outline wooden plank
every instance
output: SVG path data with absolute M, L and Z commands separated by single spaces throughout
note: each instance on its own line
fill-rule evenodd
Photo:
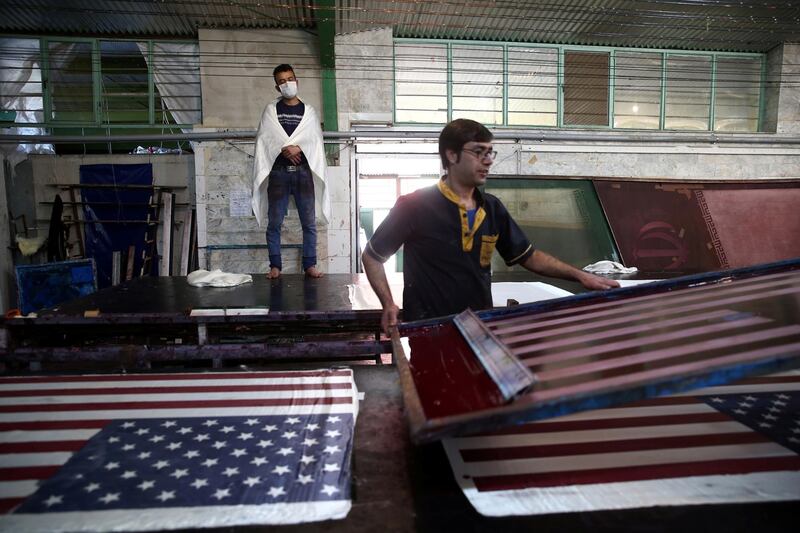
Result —
M 127 265 L 125 279 L 127 281 L 133 280 L 134 265 L 135 261 L 136 249 L 136 245 L 130 245 L 128 249 L 127 260 Z
M 83 229 L 81 225 L 81 220 L 76 202 L 76 196 L 74 186 L 69 188 L 70 201 L 72 205 L 73 217 L 75 222 L 72 226 L 74 229 L 76 234 L 79 251 L 79 257 L 81 258 L 85 257 L 85 246 L 83 234 Z
M 116 286 L 120 283 L 121 271 L 121 252 L 117 250 L 112 252 L 112 275 L 111 280 L 112 286 Z
M 158 225 L 162 200 L 165 194 L 164 190 L 159 190 L 150 196 L 151 211 L 147 216 L 147 220 L 148 226 L 145 232 L 144 241 L 144 245 L 142 251 L 142 260 L 140 276 L 151 275 L 153 267 L 152 262 L 157 251 L 157 243 Z
M 176 275 L 186 276 L 189 271 L 189 263 L 191 248 L 191 241 L 193 226 L 192 210 L 188 210 L 183 213 L 181 226 L 182 226 L 181 251 L 179 269 Z
M 162 236 L 161 259 L 159 265 L 159 276 L 169 276 L 171 272 L 170 268 L 172 263 L 172 238 L 174 217 L 173 216 L 173 208 L 174 194 L 167 193 L 162 195 L 163 208 L 162 221 Z

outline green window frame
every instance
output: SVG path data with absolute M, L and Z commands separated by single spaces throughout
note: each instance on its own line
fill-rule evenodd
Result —
M 24 125 L 51 128 L 66 131 L 76 128 L 131 129 L 153 128 L 170 129 L 191 128 L 193 124 L 177 124 L 164 102 L 154 78 L 154 46 L 164 43 L 173 44 L 196 44 L 197 41 L 178 40 L 126 39 L 12 36 L 25 39 L 38 39 L 40 44 L 40 58 L 43 122 L 28 123 Z M 65 65 L 58 57 L 60 45 L 73 51 L 77 49 L 86 52 Z M 125 48 L 126 44 L 130 53 L 118 53 L 115 61 L 113 48 Z M 147 50 L 140 50 L 142 62 L 132 50 L 141 46 Z M 126 59 L 132 65 L 130 71 L 125 71 Z M 199 82 L 195 96 L 201 97 Z M 104 55 L 106 47 L 112 51 Z M 66 110 L 59 113 L 59 107 Z M 202 113 L 202 109 L 192 110 Z
M 399 125 L 438 126 L 458 117 L 474 118 L 496 128 L 544 128 L 628 130 L 755 132 L 763 131 L 766 68 L 766 54 L 560 45 L 551 44 L 397 38 L 394 42 L 394 65 L 393 104 L 394 122 Z M 564 64 L 566 56 L 590 58 L 594 55 L 598 59 L 607 55 L 607 88 L 586 85 L 586 79 L 602 77 L 604 68 L 590 65 L 577 70 L 577 91 L 573 83 L 566 98 L 585 98 L 593 107 L 593 116 L 598 117 L 598 99 L 607 98 L 607 124 L 570 124 L 565 121 L 565 108 L 580 110 L 582 103 L 569 100 L 565 104 L 565 87 L 569 82 Z M 475 75 L 473 102 L 492 101 L 493 107 L 466 112 L 461 102 L 472 71 Z M 488 74 L 502 77 L 502 85 L 491 96 L 486 92 Z M 429 94 L 434 91 L 440 96 L 428 105 L 414 95 Z M 493 50 L 498 61 L 502 55 L 502 66 L 485 60 L 486 50 Z M 480 52 L 472 62 L 458 53 L 470 48 Z M 414 64 L 422 65 L 420 81 L 415 84 Z M 644 67 L 636 67 L 636 56 L 645 58 Z M 485 61 L 485 71 L 476 68 Z M 425 50 L 437 50 L 436 57 Z M 639 86 L 644 94 L 635 95 Z M 641 108 L 643 117 L 635 117 Z

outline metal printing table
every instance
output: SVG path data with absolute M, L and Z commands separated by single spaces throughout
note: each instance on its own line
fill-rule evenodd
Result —
M 192 287 L 184 277 L 150 277 L 138 278 L 38 312 L 35 316 L 0 319 L 0 358 L 8 363 L 40 368 L 42 363 L 74 362 L 77 356 L 93 362 L 107 361 L 126 368 L 149 368 L 154 361 L 211 361 L 215 367 L 223 367 L 223 361 L 245 361 L 259 359 L 329 360 L 380 359 L 380 353 L 391 353 L 390 342 L 378 332 L 381 314 L 377 301 L 353 301 L 349 291 L 370 295 L 369 283 L 363 274 L 329 274 L 317 279 L 289 273 L 273 281 L 262 274 L 253 275 L 253 282 L 230 288 Z M 584 290 L 578 283 L 539 277 L 527 272 L 500 273 L 493 279 L 498 282 L 544 281 L 574 293 Z M 402 273 L 389 273 L 389 282 L 400 292 Z
M 275 281 L 256 274 L 251 283 L 229 288 L 192 287 L 184 277 L 151 277 L 139 278 L 39 312 L 34 316 L 12 318 L 4 321 L 5 345 L 0 341 L 0 353 L 5 349 L 5 360 L 18 363 L 71 362 L 79 356 L 92 361 L 114 361 L 126 368 L 147 368 L 153 361 L 210 360 L 219 368 L 224 360 L 283 359 L 320 359 L 331 360 L 380 359 L 380 354 L 392 351 L 379 334 L 380 311 L 375 309 L 354 310 L 349 301 L 347 285 L 367 282 L 363 275 L 340 274 L 314 279 L 299 275 L 285 275 Z

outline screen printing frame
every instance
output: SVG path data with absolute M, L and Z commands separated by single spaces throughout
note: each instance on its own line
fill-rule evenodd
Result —
M 606 407 L 693 389 L 724 384 L 752 375 L 774 372 L 800 367 L 800 349 L 788 356 L 775 357 L 722 367 L 693 368 L 680 375 L 620 388 L 566 398 L 559 398 L 539 404 L 525 401 L 527 395 L 522 395 L 508 403 L 483 410 L 433 417 L 427 416 L 423 406 L 427 398 L 420 384 L 416 382 L 410 361 L 401 338 L 422 334 L 424 330 L 452 320 L 452 316 L 420 321 L 403 324 L 392 335 L 393 353 L 398 369 L 412 440 L 416 444 L 428 442 L 451 436 L 472 434 L 505 426 L 560 416 L 575 412 Z M 778 273 L 796 271 L 800 276 L 800 258 L 791 260 L 735 269 L 688 276 L 608 291 L 589 293 L 513 307 L 481 311 L 476 314 L 483 320 L 520 316 L 529 313 L 545 312 L 601 302 L 608 302 L 690 288 L 720 284 L 731 281 Z

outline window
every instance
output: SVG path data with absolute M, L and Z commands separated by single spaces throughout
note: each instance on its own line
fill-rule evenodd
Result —
M 46 126 L 66 131 L 76 128 L 88 135 L 87 128 L 108 127 L 160 126 L 165 125 L 188 127 L 201 121 L 199 50 L 197 43 L 170 41 L 140 41 L 63 38 L 33 39 L 1 38 L 0 45 L 4 66 L 0 82 L 0 101 L 2 108 L 17 111 L 16 122 Z
M 753 58 L 719 57 L 717 61 L 714 117 L 714 130 L 732 132 L 748 132 L 757 131 L 758 127 L 761 86 L 761 61 Z
M 614 128 L 659 129 L 660 119 L 662 53 L 645 53 L 617 52 L 615 58 L 614 117 Z
M 76 42 L 48 41 L 47 46 L 47 61 L 49 108 L 49 119 L 58 122 L 80 122 L 87 123 L 95 121 L 93 86 L 93 54 L 91 42 Z
M 141 123 L 150 121 L 149 112 L 149 90 L 148 67 L 139 46 L 147 53 L 147 43 L 138 44 L 134 42 L 122 41 L 100 41 L 101 103 L 101 121 L 105 123 Z
M 508 54 L 508 126 L 558 126 L 558 49 L 521 48 L 509 47 Z
M 502 47 L 452 46 L 452 119 L 467 118 L 489 125 L 503 125 L 503 51 Z
M 395 48 L 395 101 L 397 121 L 401 122 L 432 123 L 446 123 L 448 119 L 448 89 L 447 46 L 430 44 L 410 45 L 398 44 Z
M 580 52 L 566 51 L 564 61 L 564 125 L 599 126 L 608 126 L 609 64 L 609 53 Z
M 0 110 L 11 111 L 16 111 L 15 123 L 20 124 L 33 124 L 45 122 L 42 76 L 40 43 L 39 39 L 15 38 L 0 38 Z
M 381 142 L 380 144 L 360 143 L 356 145 L 357 159 L 356 165 L 358 176 L 357 186 L 358 208 L 358 238 L 357 247 L 362 253 L 367 242 L 395 204 L 399 196 L 411 193 L 420 188 L 433 185 L 438 181 L 440 163 L 436 145 L 429 144 L 422 147 L 403 143 Z M 402 248 L 384 264 L 387 272 L 402 272 Z
M 470 43 L 459 41 L 397 39 L 395 43 L 395 123 L 444 124 L 454 118 L 470 118 L 494 127 L 589 127 L 615 129 L 758 132 L 764 87 L 763 74 L 764 54 L 625 49 L 508 43 Z
M 683 130 L 709 130 L 711 92 L 711 56 L 703 56 L 668 55 L 666 65 L 666 102 L 664 127 L 668 129 Z

